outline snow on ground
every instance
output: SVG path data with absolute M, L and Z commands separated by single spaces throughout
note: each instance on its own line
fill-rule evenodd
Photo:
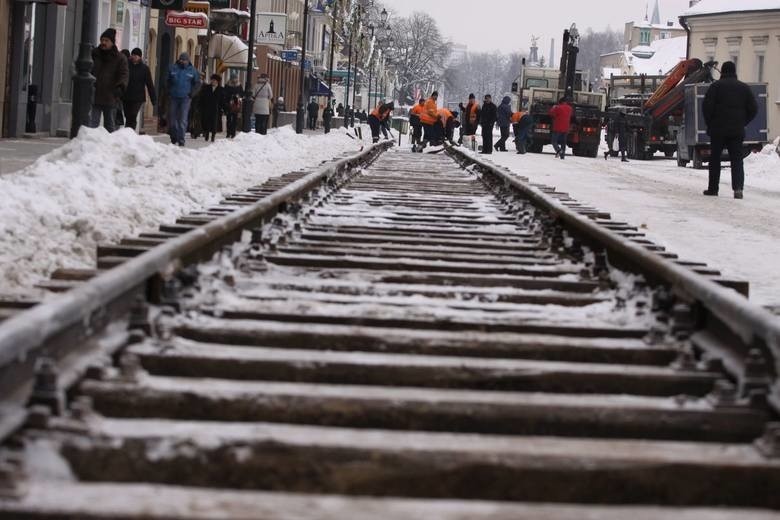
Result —
M 720 197 L 704 197 L 701 192 L 707 187 L 707 171 L 676 167 L 676 161 L 657 158 L 652 161 L 632 161 L 625 164 L 614 158 L 606 162 L 602 156 L 596 159 L 567 156 L 564 161 L 553 157 L 551 147 L 546 147 L 544 154 L 493 153 L 488 159 L 536 182 L 553 186 L 579 200 L 611 213 L 613 218 L 643 227 L 649 238 L 685 259 L 702 261 L 722 271 L 724 276 L 750 281 L 751 300 L 764 305 L 780 305 L 780 171 L 780 156 L 776 154 L 777 140 L 774 145 L 768 145 L 762 153 L 750 156 L 745 160 L 746 175 L 745 200 L 735 200 L 732 195 L 728 162 L 722 173 Z
M 83 129 L 77 138 L 38 159 L 35 163 L 16 173 L 2 176 L 0 183 L 0 294 L 16 293 L 27 289 L 59 267 L 94 268 L 96 243 L 109 242 L 155 229 L 160 223 L 171 223 L 182 214 L 219 201 L 223 195 L 260 184 L 270 177 L 313 166 L 346 152 L 357 152 L 362 143 L 347 136 L 344 129 L 327 134 L 297 135 L 291 127 L 270 130 L 267 136 L 242 132 L 233 140 L 219 140 L 209 146 L 195 150 L 158 143 L 148 136 L 140 136 L 125 128 L 109 135 L 104 129 Z

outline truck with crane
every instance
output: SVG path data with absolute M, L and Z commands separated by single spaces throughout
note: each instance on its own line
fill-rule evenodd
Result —
M 559 69 L 523 65 L 513 88 L 518 97 L 519 109 L 524 109 L 534 118 L 534 125 L 530 134 L 531 143 L 528 148 L 530 152 L 541 153 L 544 146 L 551 143 L 551 121 L 549 111 L 563 96 L 569 99 L 574 109 L 574 119 L 571 125 L 567 141 L 574 155 L 580 156 L 597 157 L 600 140 L 602 117 L 606 104 L 606 94 L 591 91 L 587 73 L 577 70 L 577 57 L 579 50 L 579 33 L 574 23 L 570 29 L 565 30 L 563 36 L 563 50 Z

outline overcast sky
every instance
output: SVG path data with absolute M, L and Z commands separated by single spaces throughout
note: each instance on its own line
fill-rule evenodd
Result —
M 470 51 L 495 51 L 510 52 L 529 49 L 531 35 L 541 36 L 539 46 L 541 55 L 548 56 L 551 37 L 556 39 L 556 56 L 560 56 L 560 44 L 563 30 L 575 22 L 582 32 L 589 27 L 600 31 L 608 26 L 623 31 L 625 22 L 644 18 L 647 3 L 651 17 L 655 0 L 484 0 L 382 0 L 393 14 L 408 15 L 415 11 L 423 11 L 433 15 L 445 37 L 468 46 Z M 689 0 L 660 0 L 661 21 L 674 20 L 687 8 Z

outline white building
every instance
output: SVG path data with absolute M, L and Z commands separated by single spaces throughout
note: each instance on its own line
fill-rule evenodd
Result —
M 719 62 L 732 61 L 736 63 L 739 79 L 748 82 L 768 82 L 768 116 L 770 137 L 780 136 L 780 45 L 780 0 L 744 0 L 738 3 L 728 0 L 700 0 L 680 17 L 681 24 L 689 31 L 688 56 L 706 61 L 712 59 Z

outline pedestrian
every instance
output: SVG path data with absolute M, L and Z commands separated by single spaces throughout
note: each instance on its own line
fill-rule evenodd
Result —
M 379 139 L 380 130 L 383 126 L 384 121 L 388 118 L 394 107 L 393 103 L 387 104 L 379 104 L 367 117 L 367 121 L 371 130 L 373 143 L 377 143 Z M 386 132 L 384 137 L 387 137 Z
M 473 150 L 476 148 L 474 135 L 475 136 L 480 120 L 480 107 L 476 100 L 474 93 L 469 94 L 467 105 L 463 109 L 461 118 L 463 127 L 463 132 L 462 132 L 468 147 Z
M 169 106 L 168 117 L 169 133 L 172 144 L 185 145 L 185 136 L 192 97 L 197 90 L 201 82 L 199 72 L 191 65 L 188 53 L 182 51 L 176 63 L 169 68 L 167 80 L 169 99 Z
M 420 118 L 420 116 L 424 108 L 425 100 L 424 98 L 420 98 L 418 103 L 411 108 L 409 115 L 410 126 L 412 129 L 412 144 L 414 150 L 422 141 L 422 124 Z
M 573 115 L 573 108 L 569 103 L 567 97 L 562 97 L 559 102 L 550 109 L 549 115 L 552 119 L 552 133 L 551 138 L 556 157 L 560 157 L 560 159 L 565 159 L 565 154 L 568 134 L 570 130 L 571 122 Z
M 226 110 L 226 138 L 235 138 L 238 126 L 238 118 L 242 111 L 242 100 L 244 92 L 238 77 L 237 73 L 231 73 L 229 79 L 228 84 L 224 87 L 224 91 Z
M 124 101 L 126 93 L 126 90 L 125 90 L 117 105 L 115 117 L 115 127 L 118 128 L 126 125 L 126 119 L 124 116 Z M 130 56 L 131 56 L 130 51 L 126 49 L 123 49 L 119 52 L 124 56 L 128 63 L 128 68 L 129 70 Z M 129 75 L 128 77 L 128 84 L 129 82 Z
M 495 147 L 496 150 L 506 152 L 506 142 L 508 139 L 510 134 L 511 118 L 513 112 L 511 106 L 511 99 L 509 96 L 505 96 L 502 101 L 497 110 L 497 122 L 500 133 L 500 139 L 496 142 Z
M 512 126 L 515 137 L 515 143 L 517 154 L 523 154 L 527 153 L 527 145 L 528 145 L 530 129 L 533 125 L 533 117 L 529 114 L 520 110 L 520 111 L 513 113 L 511 119 Z
M 214 143 L 216 132 L 221 131 L 221 114 L 224 109 L 225 100 L 223 88 L 221 86 L 221 77 L 217 74 L 212 74 L 210 78 L 210 83 L 202 85 L 199 97 L 199 101 L 201 124 L 206 142 L 210 139 Z
M 615 126 L 615 133 L 617 134 L 619 151 L 622 162 L 629 162 L 626 157 L 628 124 L 626 113 L 620 110 Z
M 269 81 L 269 77 L 267 73 L 261 73 L 253 92 L 253 111 L 255 118 L 255 131 L 262 135 L 267 135 L 268 123 L 271 111 L 271 104 L 273 97 L 273 92 Z
M 332 104 L 328 103 L 324 109 L 322 114 L 324 131 L 326 134 L 330 132 L 331 129 L 332 119 L 334 115 L 334 112 Z
M 318 118 L 319 110 L 319 106 L 315 99 L 316 98 L 311 98 L 307 106 L 308 125 L 307 125 L 310 130 L 316 130 L 316 126 Z
M 277 129 L 279 122 L 279 117 L 281 113 L 286 111 L 285 101 L 283 97 L 278 97 L 274 104 L 273 111 L 273 127 Z
M 201 71 L 199 74 L 200 81 L 199 86 L 193 93 L 190 104 L 190 108 L 188 116 L 188 126 L 187 128 L 192 138 L 197 139 L 203 132 L 200 109 L 200 98 L 201 90 L 200 86 L 207 84 L 205 72 Z
M 103 125 L 109 133 L 116 130 L 116 110 L 127 87 L 128 81 L 128 64 L 126 58 L 120 53 L 115 44 L 116 32 L 113 28 L 108 28 L 101 34 L 99 46 L 92 50 L 93 67 L 91 72 L 95 78 L 95 93 L 90 116 L 92 128 L 99 127 L 101 115 L 103 118 Z
M 437 122 L 439 121 L 438 106 L 437 107 L 438 92 L 434 91 L 424 105 L 423 110 L 420 115 L 420 119 L 423 129 L 423 142 L 416 150 L 420 152 L 430 143 L 436 145 L 440 139 L 438 132 Z
M 336 113 L 338 116 L 339 117 L 344 117 L 345 110 L 343 104 L 339 102 L 336 108 Z
M 711 149 L 709 164 L 709 188 L 702 193 L 707 196 L 718 196 L 721 162 L 721 155 L 724 149 L 728 151 L 731 168 L 732 186 L 735 199 L 742 199 L 744 186 L 743 144 L 745 133 L 745 128 L 756 116 L 758 112 L 757 102 L 749 86 L 737 79 L 735 63 L 728 61 L 722 65 L 720 79 L 711 84 L 705 96 L 703 104 L 703 112 L 708 134 L 711 139 Z
M 493 148 L 493 129 L 497 120 L 497 107 L 492 101 L 492 96 L 488 94 L 484 96 L 483 104 L 480 111 L 480 123 L 482 134 L 482 139 L 483 145 L 480 154 L 492 154 Z
M 142 52 L 140 48 L 134 48 L 131 53 L 129 65 L 129 75 L 128 86 L 123 100 L 124 106 L 125 122 L 125 126 L 137 131 L 137 117 L 142 105 L 146 102 L 147 96 L 147 92 L 150 101 L 153 106 L 157 104 L 157 98 L 151 72 L 148 66 L 142 61 Z

